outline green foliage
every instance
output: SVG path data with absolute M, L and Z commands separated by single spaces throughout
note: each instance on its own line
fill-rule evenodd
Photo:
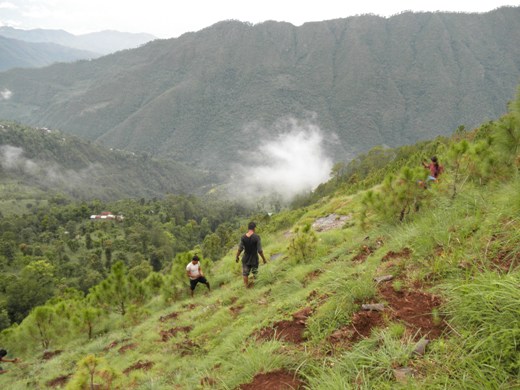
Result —
M 95 326 L 97 322 L 102 315 L 102 311 L 100 309 L 86 305 L 83 303 L 78 306 L 73 313 L 73 321 L 78 328 L 83 331 L 87 334 L 88 340 L 91 340 L 93 336 Z
M 109 389 L 114 388 L 118 388 L 117 381 L 121 374 L 117 372 L 108 365 L 106 359 L 90 354 L 77 363 L 77 369 L 69 383 L 67 384 L 66 389 L 74 390 L 75 389 L 93 389 L 97 387 L 101 387 Z
M 369 210 L 373 210 L 379 214 L 383 219 L 388 221 L 397 220 L 402 223 L 410 214 L 419 210 L 421 205 L 427 201 L 431 196 L 431 192 L 425 188 L 426 174 L 424 169 L 419 167 L 413 168 L 403 167 L 397 176 L 391 174 L 386 177 L 380 189 L 376 191 L 371 190 L 367 192 L 362 201 L 363 208 L 361 221 L 366 222 L 367 214 Z
M 143 301 L 145 294 L 143 286 L 132 275 L 128 275 L 127 270 L 122 262 L 117 262 L 112 268 L 111 272 L 105 280 L 91 290 L 90 297 L 94 303 L 107 310 L 112 310 L 124 316 L 126 313 L 129 305 L 133 303 L 139 303 Z
M 34 309 L 31 314 L 24 323 L 24 329 L 27 333 L 29 335 L 40 343 L 43 349 L 48 349 L 54 337 L 55 338 L 58 331 L 58 322 L 59 320 L 53 307 L 47 306 L 39 306 Z
M 315 232 L 311 229 L 311 225 L 307 224 L 307 225 L 297 229 L 294 234 L 287 249 L 289 255 L 296 263 L 305 262 L 311 261 L 316 251 L 317 247 L 317 236 Z

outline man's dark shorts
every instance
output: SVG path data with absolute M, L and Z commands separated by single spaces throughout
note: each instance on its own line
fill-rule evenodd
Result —
M 194 290 L 197 284 L 200 283 L 206 284 L 208 283 L 206 278 L 204 277 L 200 277 L 196 279 L 193 279 L 195 280 L 190 279 L 190 286 L 191 290 Z
M 250 272 L 251 273 L 255 276 L 257 275 L 258 271 L 258 266 L 251 266 L 244 264 L 242 264 L 242 275 L 245 276 L 249 276 Z

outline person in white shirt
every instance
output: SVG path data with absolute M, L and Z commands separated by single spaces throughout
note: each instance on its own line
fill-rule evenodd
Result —
M 190 279 L 190 283 L 191 297 L 193 297 L 195 288 L 198 283 L 204 283 L 210 292 L 210 285 L 206 278 L 205 278 L 199 263 L 199 257 L 196 255 L 194 255 L 191 262 L 187 265 L 186 269 L 187 275 Z

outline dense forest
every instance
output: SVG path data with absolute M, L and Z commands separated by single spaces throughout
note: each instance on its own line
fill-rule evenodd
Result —
M 57 197 L 23 215 L 11 215 L 1 221 L 2 309 L 0 343 L 23 360 L 0 378 L 0 384 L 16 389 L 65 386 L 69 389 L 108 388 L 262 388 L 261 383 L 288 383 L 294 388 L 326 389 L 375 388 L 482 389 L 519 387 L 520 293 L 520 251 L 520 88 L 506 115 L 469 131 L 460 126 L 452 136 L 395 149 L 375 148 L 346 166 L 336 165 L 331 181 L 272 215 L 190 196 L 172 196 L 156 201 L 123 200 L 105 204 L 98 201 L 78 203 Z M 257 221 L 269 262 L 262 267 L 252 289 L 244 289 L 234 246 L 250 218 Z M 204 269 L 213 286 L 211 293 L 198 288 L 195 299 L 189 297 L 185 268 L 194 253 L 202 255 Z M 436 155 L 445 169 L 436 182 L 425 184 L 429 173 L 420 163 Z M 125 217 L 122 221 L 91 221 L 88 215 L 106 210 Z
M 44 304 L 48 299 L 66 296 L 73 291 L 85 294 L 109 275 L 113 264 L 120 261 L 136 279 L 142 281 L 153 272 L 158 272 L 170 266 L 173 258 L 178 254 L 198 247 L 201 254 L 208 259 L 217 260 L 237 239 L 235 232 L 240 218 L 252 212 L 239 205 L 188 196 L 172 195 L 160 200 L 123 200 L 107 204 L 98 200 L 86 202 L 74 202 L 63 196 L 57 195 L 47 201 L 32 205 L 22 214 L 3 215 L 0 225 L 0 317 L 0 328 L 5 329 L 12 323 L 22 321 L 33 307 Z M 98 215 L 107 210 L 117 215 L 122 215 L 124 220 L 91 219 L 91 215 Z

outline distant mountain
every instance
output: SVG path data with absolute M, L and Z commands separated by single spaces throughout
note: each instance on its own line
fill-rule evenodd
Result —
M 67 194 L 78 199 L 89 199 L 96 198 L 108 200 L 137 197 L 159 197 L 169 193 L 175 194 L 184 193 L 197 193 L 203 182 L 208 183 L 206 174 L 170 160 L 156 160 L 144 153 L 135 153 L 109 149 L 73 136 L 65 135 L 58 131 L 45 128 L 31 128 L 11 122 L 0 121 L 0 194 L 6 185 L 10 189 L 14 185 L 26 190 L 17 190 L 17 198 L 23 198 L 23 191 Z
M 47 66 L 57 62 L 71 62 L 82 59 L 99 57 L 99 54 L 70 48 L 52 43 L 36 43 L 26 42 L 14 39 L 7 38 L 0 36 L 0 71 L 16 68 L 30 68 Z
M 130 33 L 114 31 L 110 30 L 80 35 L 74 35 L 62 30 L 50 30 L 44 29 L 22 30 L 9 27 L 0 27 L 0 36 L 11 38 L 28 42 L 43 43 L 41 42 L 53 43 L 81 50 L 97 53 L 103 55 L 126 49 L 135 48 L 157 38 L 151 34 L 141 33 Z
M 254 25 L 233 21 L 222 22 L 195 33 L 187 33 L 176 39 L 153 41 L 137 49 L 120 52 L 91 61 L 54 65 L 45 69 L 8 71 L 0 74 L 0 90 L 6 96 L 0 103 L 0 117 L 14 119 L 37 126 L 53 127 L 121 149 L 144 151 L 156 156 L 169 157 L 225 172 L 240 159 L 238 151 L 260 154 L 263 140 L 285 131 L 281 119 L 291 117 L 320 127 L 331 146 L 330 153 L 337 160 L 347 159 L 375 145 L 396 146 L 451 133 L 461 124 L 469 128 L 490 118 L 497 118 L 506 111 L 507 99 L 513 97 L 520 78 L 520 7 L 504 7 L 484 14 L 440 13 L 404 13 L 388 18 L 369 15 L 305 24 L 299 27 L 286 23 L 270 22 Z

